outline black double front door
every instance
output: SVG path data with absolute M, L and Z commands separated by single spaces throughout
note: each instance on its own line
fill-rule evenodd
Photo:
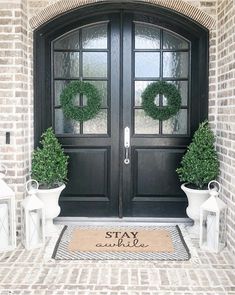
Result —
M 50 66 L 51 104 L 47 106 L 51 114 L 51 121 L 57 136 L 65 151 L 69 156 L 69 170 L 67 187 L 60 198 L 61 216 L 126 217 L 184 217 L 187 203 L 181 190 L 176 170 L 187 146 L 190 142 L 192 133 L 201 119 L 200 110 L 202 106 L 198 97 L 198 74 L 199 48 L 197 39 L 181 24 L 173 26 L 170 20 L 166 21 L 163 15 L 153 15 L 120 10 L 94 17 L 81 19 L 78 24 L 74 24 L 55 34 L 50 43 Z M 73 80 L 85 81 L 94 85 L 99 91 L 102 97 L 102 106 L 99 113 L 92 119 L 82 123 L 65 118 L 60 103 L 60 95 L 65 86 Z M 154 120 L 146 114 L 142 107 L 141 95 L 148 84 L 159 80 L 174 84 L 180 91 L 182 99 L 181 109 L 175 116 L 165 121 Z M 155 103 L 161 107 L 167 105 L 167 98 L 163 96 L 156 96 Z M 77 95 L 74 103 L 81 106 L 86 106 L 87 98 Z

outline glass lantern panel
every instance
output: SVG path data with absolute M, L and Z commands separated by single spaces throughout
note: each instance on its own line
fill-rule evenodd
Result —
M 10 201 L 8 200 L 1 200 L 0 205 L 0 239 L 1 243 L 0 244 L 0 251 L 8 248 L 11 244 L 12 243 L 11 238 L 11 231 L 10 212 Z
M 25 246 L 26 242 L 26 226 L 25 211 L 23 207 L 22 206 L 21 216 L 21 220 L 22 218 L 21 223 L 22 228 L 21 235 L 22 242 Z
M 205 212 L 203 212 L 202 217 L 201 230 L 200 228 L 201 234 L 200 241 L 200 245 L 203 246 L 206 241 L 206 237 L 207 239 L 206 234 L 207 224 L 206 219 L 207 213 Z
M 217 249 L 217 237 L 215 233 L 217 232 L 216 227 L 216 217 L 217 217 L 215 213 L 213 212 L 209 212 L 208 210 L 208 213 L 206 217 L 206 227 L 207 247 L 208 249 L 215 250 Z
M 220 245 L 224 245 L 226 241 L 226 210 L 224 210 L 220 213 L 219 228 L 219 241 Z
M 33 210 L 29 211 L 29 220 L 28 218 L 29 225 L 28 223 L 29 229 L 29 243 L 30 247 L 33 247 L 41 243 L 42 241 L 42 221 L 41 223 L 42 218 L 41 209 L 39 210 Z

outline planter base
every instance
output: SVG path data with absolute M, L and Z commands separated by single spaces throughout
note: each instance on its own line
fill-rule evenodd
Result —
M 186 187 L 184 183 L 183 185 L 182 183 L 181 188 L 185 193 L 187 197 L 188 201 L 188 206 L 186 210 L 187 215 L 194 221 L 194 225 L 190 227 L 188 227 L 188 231 L 192 234 L 198 237 L 199 237 L 200 229 L 200 207 L 209 197 L 209 190 L 197 190 Z
M 47 219 L 45 225 L 45 235 L 48 237 L 50 237 L 58 234 L 59 232 L 58 228 L 53 224 L 53 220 L 51 219 Z
M 47 237 L 55 235 L 58 231 L 56 227 L 53 223 L 53 219 L 57 217 L 60 213 L 60 208 L 58 204 L 59 197 L 61 193 L 65 187 L 64 183 L 63 185 L 57 188 L 45 190 L 40 189 L 37 191 L 37 195 L 39 199 L 43 202 L 45 210 L 45 217 L 46 221 L 45 228 L 45 234 Z
M 198 221 L 194 221 L 194 224 L 191 226 L 187 226 L 187 231 L 192 235 L 198 237 L 198 235 L 200 231 L 200 222 Z

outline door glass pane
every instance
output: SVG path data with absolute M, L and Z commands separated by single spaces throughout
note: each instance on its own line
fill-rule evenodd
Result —
M 104 76 L 106 79 L 107 75 L 107 53 L 101 52 L 84 52 L 83 55 L 83 76 L 86 77 L 99 77 L 103 78 Z
M 151 83 L 153 82 L 151 81 L 136 81 L 135 84 L 135 106 L 141 106 L 142 100 L 141 96 L 146 87 Z
M 68 119 L 64 117 L 62 109 L 55 109 L 55 132 L 58 134 L 70 133 L 75 134 L 79 134 L 80 132 L 80 123 L 76 121 Z
M 142 100 L 141 96 L 146 87 L 154 81 L 135 81 L 135 106 L 141 106 L 142 102 Z M 157 105 L 159 105 L 159 96 L 156 96 L 155 103 Z
M 82 45 L 84 49 L 107 49 L 107 24 L 103 24 L 99 25 L 88 27 L 82 29 Z
M 189 43 L 182 38 L 181 38 L 178 36 L 170 33 L 166 31 L 163 31 L 163 49 L 188 49 L 189 47 Z
M 152 26 L 141 24 L 135 24 L 135 48 L 138 49 L 160 49 L 160 29 L 156 28 Z
M 163 76 L 166 77 L 188 78 L 188 53 L 186 52 L 163 52 Z
M 76 32 L 65 34 L 67 35 L 63 37 L 54 42 L 54 49 L 61 50 L 61 49 L 68 50 L 78 50 L 79 48 L 79 30 L 74 31 Z
M 173 117 L 168 120 L 164 121 L 163 122 L 163 134 L 187 134 L 187 111 L 186 109 L 182 109 Z
M 159 77 L 160 67 L 160 53 L 156 52 L 139 52 L 135 53 L 135 77 L 147 77 L 145 78 L 152 77 Z
M 181 105 L 183 106 L 187 106 L 188 102 L 188 81 L 168 81 L 166 82 L 174 84 L 179 91 L 180 91 L 181 97 Z M 163 105 L 167 105 L 167 101 L 165 97 L 163 97 Z
M 153 119 L 146 114 L 144 110 L 140 109 L 136 109 L 135 112 L 135 134 L 158 134 L 159 132 L 159 121 Z
M 92 119 L 83 123 L 83 133 L 86 134 L 107 134 L 107 110 L 100 110 L 100 112 Z
M 60 96 L 63 90 L 69 83 L 69 81 L 55 81 L 55 106 L 60 106 Z M 80 94 L 78 94 L 73 97 L 73 104 L 79 106 L 80 104 Z
M 102 102 L 101 106 L 103 107 L 107 107 L 107 82 L 105 81 L 90 81 L 88 82 L 95 86 L 98 91 L 99 91 L 102 101 Z M 86 105 L 87 103 L 87 98 L 85 97 L 83 97 L 83 104 Z
M 69 81 L 65 81 L 61 80 L 63 81 L 55 81 L 55 106 L 60 106 L 60 96 L 63 90 L 69 83 Z M 74 95 L 73 102 L 74 105 L 79 105 L 80 103 L 80 96 L 78 93 L 75 97 Z
M 68 85 L 68 82 L 66 81 L 55 81 L 54 83 L 55 99 L 55 106 L 60 106 L 60 96 L 62 92 L 66 85 Z
M 54 77 L 57 78 L 70 78 L 74 77 L 75 78 L 79 77 L 79 53 L 75 52 L 55 52 L 54 55 Z

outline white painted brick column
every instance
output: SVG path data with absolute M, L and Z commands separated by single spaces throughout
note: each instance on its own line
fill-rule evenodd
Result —
M 0 162 L 6 165 L 8 169 L 7 178 L 7 182 L 14 190 L 16 194 L 16 200 L 18 201 L 22 199 L 24 192 L 24 187 L 29 169 L 29 141 L 31 138 L 29 135 L 29 116 L 32 116 L 32 108 L 28 108 L 31 102 L 29 102 L 30 94 L 29 90 L 32 86 L 28 78 L 32 74 L 29 66 L 28 57 L 28 9 L 26 0 L 1 0 L 0 3 Z M 10 132 L 10 143 L 6 145 L 6 132 Z M 19 222 L 19 213 L 17 217 Z

